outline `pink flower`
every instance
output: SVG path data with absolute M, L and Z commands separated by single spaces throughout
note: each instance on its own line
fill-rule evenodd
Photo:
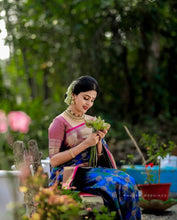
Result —
M 18 131 L 22 133 L 27 133 L 29 129 L 29 126 L 31 122 L 31 118 L 24 112 L 20 111 L 11 111 L 8 115 L 8 121 L 10 126 L 13 131 Z
M 6 133 L 8 129 L 7 117 L 6 116 L 5 112 L 2 110 L 0 110 L 0 133 Z
M 88 211 L 92 211 L 92 208 L 89 207 L 85 209 Z

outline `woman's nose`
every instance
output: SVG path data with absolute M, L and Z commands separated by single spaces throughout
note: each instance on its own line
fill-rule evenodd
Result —
M 90 101 L 88 99 L 86 102 L 87 107 L 88 106 L 90 105 Z

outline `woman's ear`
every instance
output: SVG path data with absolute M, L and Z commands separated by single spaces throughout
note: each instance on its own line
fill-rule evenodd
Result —
M 74 104 L 75 102 L 75 94 L 73 93 L 71 93 L 71 104 Z

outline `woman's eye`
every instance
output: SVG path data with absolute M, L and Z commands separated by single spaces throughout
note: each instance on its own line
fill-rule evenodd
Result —
M 95 100 L 90 100 L 90 98 L 88 97 L 84 97 L 84 100 L 89 101 L 89 100 L 94 103 Z

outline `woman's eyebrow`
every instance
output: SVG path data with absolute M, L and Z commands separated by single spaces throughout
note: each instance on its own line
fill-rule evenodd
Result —
M 96 97 L 92 97 L 89 95 L 86 94 L 84 95 L 90 97 L 88 98 L 96 99 Z

